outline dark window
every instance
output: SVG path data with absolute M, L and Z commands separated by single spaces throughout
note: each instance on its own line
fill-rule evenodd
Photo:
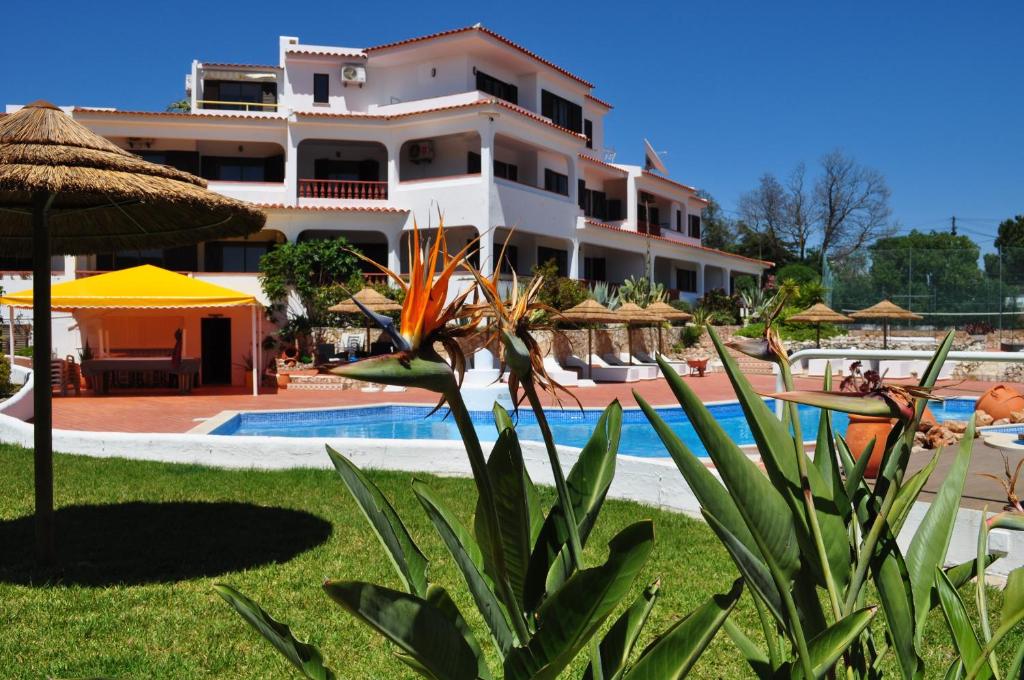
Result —
M 593 124 L 591 120 L 585 118 L 583 125 L 583 132 L 586 137 L 586 148 L 593 148 Z
M 171 150 L 157 151 L 144 150 L 132 152 L 147 161 L 158 164 L 165 165 L 193 174 L 199 174 L 199 153 L 191 151 L 179 151 Z
M 682 232 L 682 210 L 676 210 L 676 219 L 675 230 Z
M 542 99 L 541 114 L 551 119 L 555 124 L 579 133 L 583 131 L 582 107 L 554 94 L 546 90 L 542 90 Z
M 622 214 L 622 204 L 620 199 L 609 199 L 607 202 L 607 214 L 606 219 L 609 221 L 617 221 L 623 219 Z
M 205 81 L 203 93 L 204 102 L 201 107 L 208 109 L 270 111 L 276 110 L 274 106 L 261 106 L 261 104 L 271 105 L 277 103 L 277 83 L 259 83 L 235 81 Z
M 476 89 L 512 103 L 518 104 L 518 88 L 514 85 L 507 83 L 478 70 L 476 72 Z
M 584 214 L 589 216 L 590 212 L 589 197 L 586 187 L 585 180 L 579 178 L 578 183 L 578 205 L 584 212 Z
M 660 212 L 658 207 L 641 204 L 638 207 L 638 219 L 641 221 L 653 226 L 660 226 Z
M 550 169 L 545 169 L 545 182 L 544 186 L 545 190 L 563 195 L 568 196 L 569 192 L 568 187 L 568 176 L 554 171 Z
M 21 254 L 4 253 L 0 255 L 0 271 L 6 271 L 29 272 L 33 271 L 33 259 L 31 253 Z M 51 257 L 51 271 L 60 272 L 64 272 L 64 257 L 61 255 L 55 255 Z
M 701 239 L 701 219 L 699 215 L 688 215 L 688 235 L 693 238 Z
M 374 262 L 381 263 L 386 263 L 388 259 L 388 252 L 386 243 L 351 243 L 352 247 Z M 359 265 L 362 272 L 367 273 L 380 273 L 380 270 L 372 264 L 361 259 Z
M 382 181 L 380 177 L 380 165 L 377 160 L 365 159 L 360 161 L 350 160 L 337 160 L 320 158 L 314 160 L 314 179 L 345 181 Z
M 493 165 L 494 167 L 494 176 L 514 181 L 518 181 L 518 165 L 495 160 Z
M 314 103 L 329 103 L 330 78 L 329 74 L 315 73 L 313 77 Z
M 284 161 L 283 156 L 277 156 L 266 158 L 225 157 L 211 156 L 204 156 L 201 160 L 201 177 L 210 180 L 251 182 L 278 182 L 283 181 L 283 169 Z
M 104 271 L 112 271 L 147 264 L 153 265 L 174 271 L 195 271 L 198 267 L 197 249 L 195 245 L 184 246 L 164 249 L 150 249 L 97 254 L 96 259 L 97 270 Z
M 579 180 L 579 198 L 578 202 L 580 207 L 583 211 L 585 216 L 594 218 L 604 221 L 609 219 L 609 209 L 610 203 L 605 192 L 587 189 L 584 180 Z
M 241 272 L 254 273 L 260 271 L 259 264 L 260 258 L 275 247 L 276 243 L 265 241 L 226 241 L 224 242 L 208 242 L 205 247 L 205 270 L 212 272 Z
M 567 276 L 568 270 L 568 254 L 566 250 L 556 249 L 542 246 L 538 246 L 537 251 L 537 262 L 542 265 L 547 263 L 553 259 L 557 267 L 557 272 L 559 276 Z
M 481 171 L 481 157 L 479 153 L 469 151 L 471 152 L 467 152 L 467 174 L 479 174 Z
M 584 279 L 591 281 L 606 281 L 606 260 L 602 257 L 584 257 Z
M 697 272 L 692 270 L 684 269 L 676 269 L 676 288 L 683 292 L 697 292 Z
M 504 250 L 504 256 L 501 262 L 500 272 L 504 274 L 511 274 L 518 269 L 518 247 L 513 245 L 508 245 Z

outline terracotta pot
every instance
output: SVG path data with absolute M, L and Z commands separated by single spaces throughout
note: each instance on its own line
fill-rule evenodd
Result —
M 886 442 L 891 431 L 897 420 L 893 419 L 850 414 L 848 427 L 845 436 L 846 441 L 855 460 L 858 459 L 871 439 L 875 437 L 875 443 L 871 451 L 869 461 L 866 467 L 864 476 L 867 480 L 876 478 L 884 455 Z M 929 408 L 925 407 L 921 420 L 921 424 L 928 423 L 936 424 L 937 420 Z
M 1010 417 L 1011 412 L 1024 410 L 1024 396 L 1014 389 L 1004 384 L 999 384 L 986 391 L 976 403 L 976 409 L 985 411 L 995 420 Z
M 279 388 L 286 388 L 290 381 L 290 376 L 286 373 L 277 373 L 277 384 Z

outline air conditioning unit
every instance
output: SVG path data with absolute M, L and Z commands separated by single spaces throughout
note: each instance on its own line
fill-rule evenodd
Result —
M 416 164 L 423 163 L 431 163 L 434 157 L 434 144 L 433 140 L 420 140 L 411 142 L 408 151 L 410 161 Z
M 341 68 L 341 79 L 344 85 L 353 84 L 361 85 L 366 82 L 366 70 L 364 65 L 360 64 L 344 64 Z

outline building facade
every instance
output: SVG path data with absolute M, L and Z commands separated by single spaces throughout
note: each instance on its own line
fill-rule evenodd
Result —
M 605 118 L 613 107 L 595 96 L 592 84 L 480 25 L 368 48 L 304 45 L 296 37 L 280 37 L 277 65 L 194 62 L 186 79 L 190 112 L 177 113 L 72 107 L 66 110 L 81 124 L 150 161 L 171 165 L 208 179 L 210 189 L 260 206 L 269 215 L 264 231 L 253 236 L 161 251 L 106 253 L 55 260 L 54 281 L 148 262 L 258 295 L 258 257 L 281 242 L 341 236 L 396 271 L 404 270 L 407 245 L 403 236 L 417 219 L 421 227 L 443 214 L 452 246 L 480 236 L 480 268 L 528 273 L 534 265 L 554 259 L 564 276 L 616 284 L 631 276 L 646 276 L 665 285 L 672 296 L 693 300 L 712 288 L 730 289 L 733 277 L 743 274 L 760 276 L 769 264 L 701 246 L 701 212 L 705 203 L 693 187 L 636 166 L 617 163 L 605 145 Z M 0 254 L 4 289 L 28 287 L 29 253 Z M 507 237 L 509 242 L 504 263 L 493 262 Z M 59 352 L 69 352 L 55 327 Z

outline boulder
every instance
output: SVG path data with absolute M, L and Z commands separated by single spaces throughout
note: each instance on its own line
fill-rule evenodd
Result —
M 975 418 L 976 426 L 979 427 L 987 426 L 992 424 L 994 419 L 993 417 L 983 410 L 975 410 Z
M 962 434 L 966 432 L 968 423 L 966 421 L 954 420 L 946 420 L 943 424 L 947 430 L 955 434 Z
M 1001 419 L 994 420 L 991 424 L 994 426 L 999 426 L 1011 424 L 1009 418 L 999 418 Z
M 927 448 L 935 449 L 954 444 L 958 441 L 955 434 L 950 431 L 945 427 L 941 425 L 937 425 L 930 430 L 927 434 Z
M 1024 423 L 1024 410 L 1020 410 L 1011 412 L 1010 417 L 1010 421 L 1015 424 Z

